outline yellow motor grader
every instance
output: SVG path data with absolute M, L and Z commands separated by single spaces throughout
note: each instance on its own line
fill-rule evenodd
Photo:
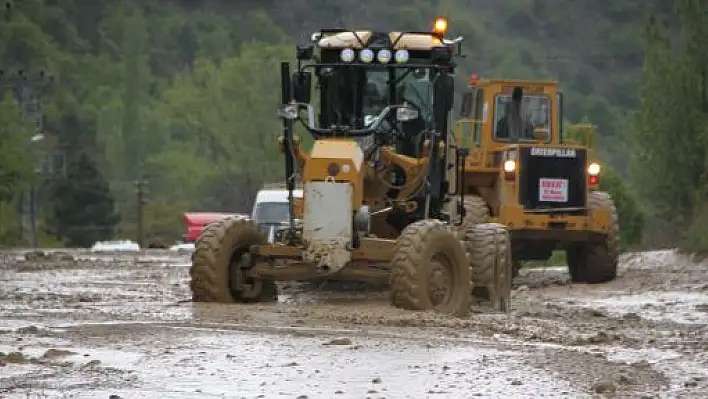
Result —
M 462 189 L 466 214 L 462 225 L 466 228 L 477 223 L 499 222 L 506 225 L 510 233 L 515 277 L 523 261 L 548 259 L 554 249 L 565 249 L 571 277 L 574 282 L 601 283 L 616 278 L 619 250 L 619 226 L 615 206 L 609 194 L 598 190 L 601 168 L 600 163 L 593 158 L 592 147 L 569 142 L 563 138 L 563 95 L 556 82 L 494 79 L 480 79 L 474 74 L 470 79 L 468 91 L 464 93 L 456 129 L 457 143 L 471 149 L 461 168 L 465 185 Z
M 277 299 L 277 280 L 310 281 L 328 279 L 388 282 L 393 306 L 411 310 L 432 310 L 459 315 L 466 314 L 474 287 L 497 309 L 508 312 L 511 282 L 510 245 L 507 230 L 498 223 L 483 223 L 472 226 L 460 236 L 454 223 L 461 208 L 464 184 L 461 166 L 468 155 L 465 148 L 454 145 L 450 119 L 453 106 L 455 57 L 461 53 L 462 37 L 451 41 L 443 37 L 448 23 L 440 18 L 430 32 L 380 32 L 369 30 L 322 30 L 312 35 L 312 44 L 297 47 L 297 67 L 293 73 L 288 62 L 281 63 L 282 103 L 278 113 L 284 128 L 279 143 L 285 162 L 285 181 L 291 209 L 289 219 L 276 230 L 274 243 L 269 243 L 248 218 L 230 217 L 210 224 L 198 239 L 190 277 L 194 302 L 263 302 Z M 292 133 L 299 122 L 315 140 L 309 153 L 301 148 L 299 138 Z M 302 199 L 292 196 L 296 184 L 302 187 Z M 317 101 L 310 99 L 315 78 Z

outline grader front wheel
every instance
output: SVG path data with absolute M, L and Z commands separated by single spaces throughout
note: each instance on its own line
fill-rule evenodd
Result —
M 464 251 L 454 233 L 438 220 L 421 220 L 407 226 L 398 238 L 391 263 L 389 282 L 391 289 L 391 301 L 394 306 L 409 310 L 434 310 L 460 316 L 467 314 L 469 305 L 469 270 Z
M 472 295 L 479 298 L 491 301 L 494 308 L 499 311 L 508 312 L 510 308 L 512 277 L 511 243 L 507 229 L 503 225 L 495 223 L 484 223 L 471 227 L 466 233 L 465 244 L 469 261 Z
M 277 287 L 273 281 L 253 279 L 248 276 L 248 270 L 251 265 L 248 249 L 252 245 L 265 243 L 266 239 L 248 220 L 237 216 L 233 216 L 210 223 L 204 230 L 196 243 L 192 266 L 190 270 L 192 298 L 196 302 L 237 302 L 241 303 L 258 302 L 267 302 L 277 300 Z

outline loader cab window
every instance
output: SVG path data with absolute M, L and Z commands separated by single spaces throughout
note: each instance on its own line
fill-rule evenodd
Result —
M 545 142 L 549 142 L 552 135 L 551 128 L 551 101 L 549 97 L 545 95 L 523 95 L 520 102 L 513 100 L 512 95 L 508 94 L 500 94 L 495 97 L 494 122 L 494 140 L 504 142 L 535 141 L 535 131 L 538 129 L 548 129 L 548 140 Z
M 558 141 L 562 143 L 563 139 L 564 130 L 563 121 L 564 116 L 563 113 L 563 92 L 558 92 L 556 97 L 558 109 L 557 108 L 558 137 Z
M 475 87 L 464 93 L 462 98 L 459 116 L 462 119 L 469 119 L 472 123 L 463 123 L 460 140 L 463 147 L 470 148 L 477 147 L 481 144 L 482 131 L 482 127 L 487 118 L 488 105 L 484 99 L 484 88 Z

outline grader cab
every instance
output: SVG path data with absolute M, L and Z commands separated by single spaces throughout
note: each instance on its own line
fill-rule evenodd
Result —
M 609 194 L 598 190 L 601 168 L 600 163 L 592 158 L 591 143 L 572 143 L 563 139 L 563 96 L 556 83 L 551 81 L 531 81 L 479 79 L 474 75 L 469 83 L 469 90 L 464 94 L 456 127 L 457 142 L 471 150 L 463 165 L 466 216 L 463 225 L 467 226 L 494 221 L 507 225 L 511 235 L 514 270 L 516 276 L 523 261 L 548 259 L 555 249 L 566 250 L 572 281 L 592 283 L 606 282 L 615 278 L 619 252 L 619 228 L 615 206 Z
M 281 63 L 282 103 L 278 112 L 284 127 L 278 143 L 284 156 L 285 182 L 289 194 L 290 218 L 277 229 L 274 242 L 269 244 L 248 218 L 232 218 L 210 225 L 197 242 L 191 285 L 194 301 L 243 302 L 274 301 L 277 297 L 276 280 L 319 280 L 328 279 L 388 282 L 393 306 L 411 310 L 433 310 L 455 314 L 466 314 L 472 292 L 490 301 L 498 310 L 508 310 L 511 279 L 510 247 L 506 228 L 497 224 L 479 224 L 459 236 L 453 223 L 459 209 L 448 204 L 460 203 L 461 165 L 467 155 L 466 149 L 454 145 L 449 122 L 453 106 L 455 57 L 461 50 L 462 38 L 445 39 L 446 21 L 440 18 L 431 32 L 379 32 L 368 30 L 323 30 L 312 35 L 312 44 L 297 47 L 297 65 L 294 72 L 288 62 Z M 315 139 L 309 153 L 300 147 L 300 139 L 292 132 L 299 125 Z M 296 200 L 291 193 L 297 185 L 302 187 L 302 199 Z M 314 102 L 311 93 L 316 79 Z

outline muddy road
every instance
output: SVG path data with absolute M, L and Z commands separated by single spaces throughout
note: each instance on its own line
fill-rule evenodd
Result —
M 157 251 L 137 254 L 101 255 L 74 251 L 27 257 L 21 252 L 0 252 L 0 398 L 337 398 L 606 397 L 639 398 L 708 397 L 708 263 L 697 263 L 671 251 L 623 255 L 619 280 L 609 284 L 594 286 L 568 284 L 566 269 L 524 270 L 516 280 L 511 314 L 504 316 L 479 307 L 466 319 L 396 310 L 389 306 L 386 291 L 355 285 L 319 286 L 283 285 L 279 304 L 247 306 L 205 305 L 189 303 L 188 277 L 189 256 Z

